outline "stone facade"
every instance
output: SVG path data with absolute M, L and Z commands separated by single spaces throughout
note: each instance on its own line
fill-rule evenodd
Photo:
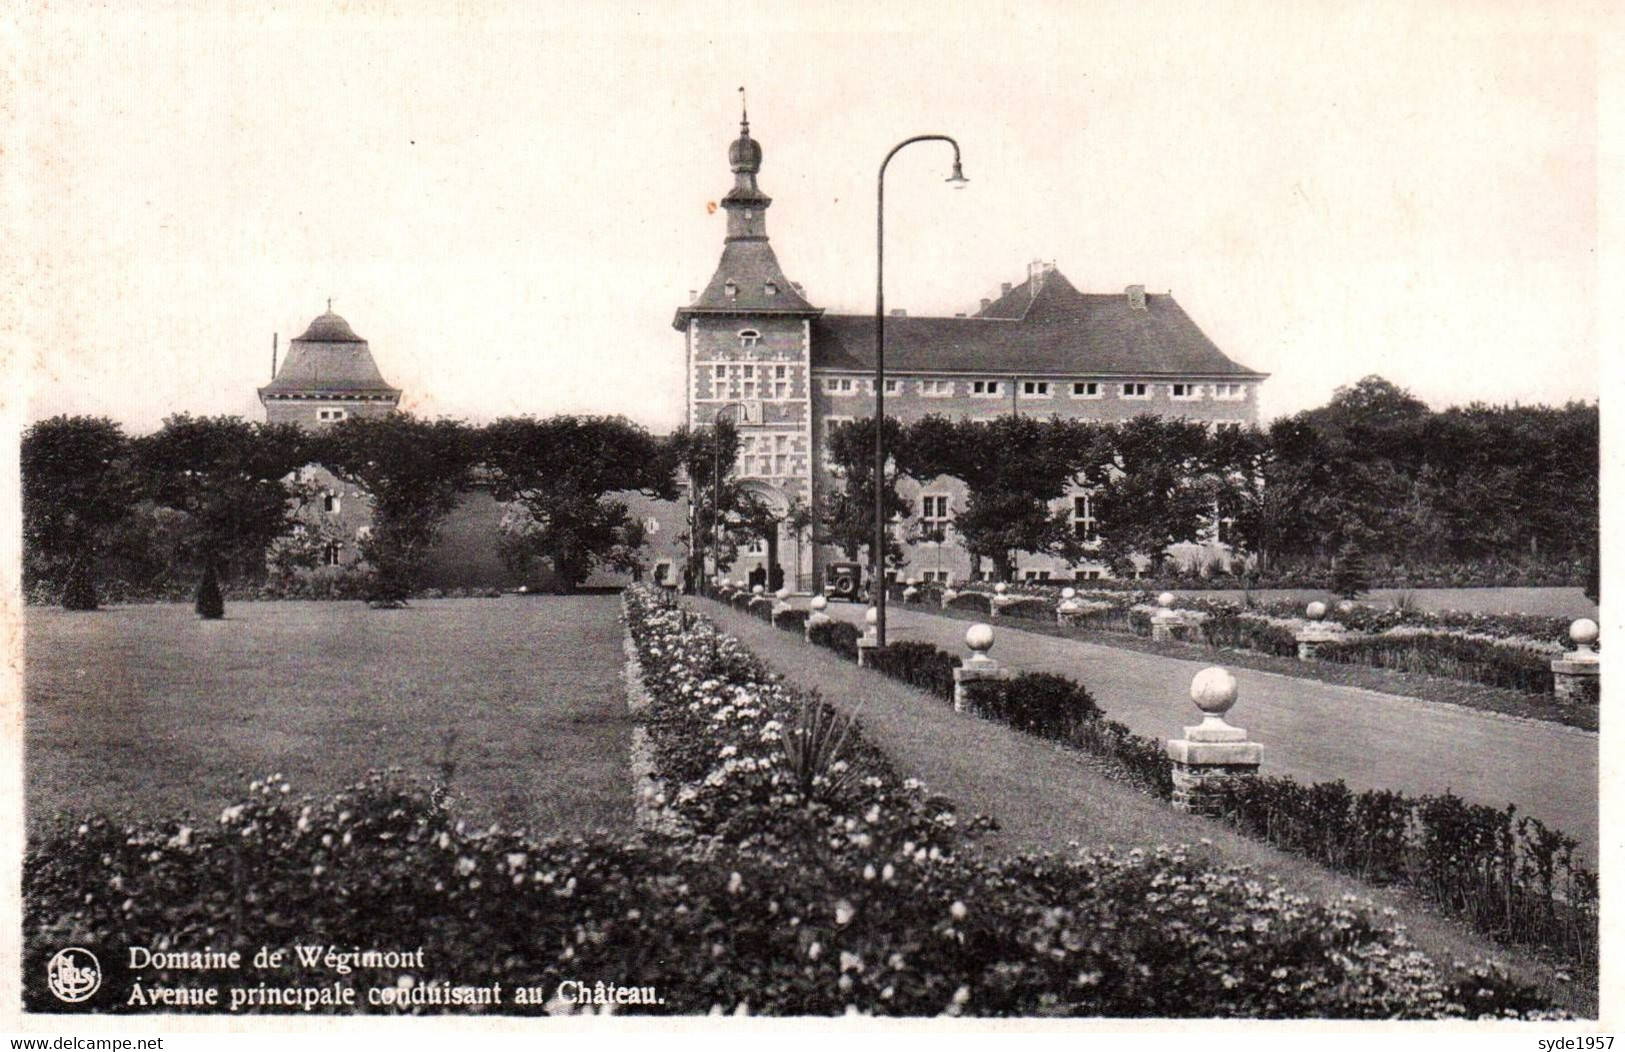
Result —
M 1022 284 L 1006 284 L 975 311 L 946 318 L 888 316 L 886 413 L 905 424 L 933 414 L 977 420 L 1015 414 L 1114 422 L 1151 412 L 1214 424 L 1256 425 L 1258 391 L 1265 375 L 1238 365 L 1213 346 L 1169 295 L 1147 293 L 1141 285 L 1108 295 L 1079 293 L 1052 263 L 1032 263 Z M 796 503 L 818 506 L 838 484 L 825 456 L 830 425 L 874 415 L 872 315 L 832 315 L 809 303 L 800 286 L 787 278 L 768 242 L 765 217 L 771 201 L 756 183 L 764 155 L 744 121 L 727 154 L 736 185 L 721 201 L 729 220 L 722 258 L 708 285 L 677 312 L 673 325 L 684 337 L 688 381 L 687 417 L 690 427 L 707 427 L 721 414 L 740 423 L 743 454 L 737 471 L 770 506 L 781 511 Z M 946 476 L 921 485 L 906 479 L 901 488 L 914 513 L 896 527 L 908 560 L 900 576 L 955 583 L 984 576 L 990 567 L 975 564 L 952 526 L 965 503 L 965 486 Z M 743 553 L 728 575 L 745 580 L 771 562 L 785 569 L 787 582 L 815 591 L 825 565 L 846 557 L 782 530 L 773 543 Z M 1103 563 L 1087 559 L 1077 564 L 1025 554 L 1016 565 L 1017 578 L 1081 580 L 1110 575 Z M 1071 517 L 1081 537 L 1093 538 L 1093 517 L 1087 493 L 1080 490 L 1054 503 Z M 1210 549 L 1224 553 L 1217 523 Z

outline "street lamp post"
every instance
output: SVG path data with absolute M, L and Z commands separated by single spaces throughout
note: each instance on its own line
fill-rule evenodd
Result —
M 713 417 L 713 447 L 714 461 L 712 498 L 713 514 L 713 523 L 711 533 L 711 562 L 714 574 L 719 568 L 721 539 L 720 474 L 720 422 L 724 413 L 733 408 L 745 408 L 743 403 L 735 401 L 719 407 Z
M 942 141 L 950 144 L 954 152 L 952 173 L 946 181 L 956 189 L 968 182 L 962 172 L 959 145 L 951 137 L 937 133 L 910 137 L 893 147 L 880 166 L 877 182 L 877 275 L 875 321 L 875 439 L 874 488 L 875 524 L 871 558 L 871 589 L 874 594 L 876 645 L 884 648 L 887 639 L 884 561 L 886 534 L 884 470 L 886 457 L 884 431 L 885 372 L 884 367 L 885 336 L 884 275 L 884 181 L 886 169 L 893 157 L 906 146 L 921 141 Z

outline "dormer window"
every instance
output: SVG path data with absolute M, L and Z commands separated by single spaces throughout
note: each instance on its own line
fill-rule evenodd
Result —
M 738 286 L 732 279 L 725 281 L 724 288 L 725 295 L 730 298 L 736 298 L 738 291 Z
M 737 332 L 741 347 L 747 349 L 756 347 L 759 343 L 761 336 L 759 331 L 752 329 L 744 329 Z
M 765 282 L 764 287 L 764 291 L 765 295 L 770 297 L 778 295 L 778 287 L 775 281 L 770 280 Z

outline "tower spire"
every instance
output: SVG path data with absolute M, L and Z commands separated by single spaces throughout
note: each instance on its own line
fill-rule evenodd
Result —
M 748 135 L 749 128 L 746 92 L 746 88 L 742 86 L 738 89 L 741 99 L 741 126 L 742 134 Z

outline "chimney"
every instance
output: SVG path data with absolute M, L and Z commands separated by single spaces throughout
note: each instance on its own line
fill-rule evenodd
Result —
M 1002 282 L 1000 287 L 1001 291 L 1001 296 L 1008 295 L 1012 288 L 1012 284 L 1009 282 Z
M 690 305 L 697 299 L 698 294 L 698 290 L 690 289 L 688 292 Z
M 276 376 L 278 361 L 278 334 L 273 332 L 273 348 L 271 378 L 274 382 Z
M 983 296 L 980 301 L 980 308 L 984 313 L 991 305 L 992 299 Z
M 1126 296 L 1129 306 L 1132 310 L 1141 311 L 1147 310 L 1145 287 L 1137 284 L 1128 286 L 1125 291 Z
M 907 310 L 900 308 L 893 308 L 890 312 L 890 316 L 899 318 L 903 317 L 907 317 Z

